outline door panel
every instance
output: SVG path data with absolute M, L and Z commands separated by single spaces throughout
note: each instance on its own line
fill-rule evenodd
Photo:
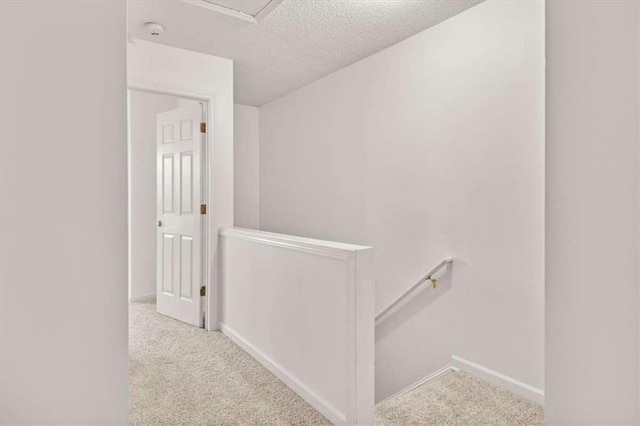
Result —
M 181 198 L 181 214 L 192 214 L 194 210 L 193 209 L 193 172 L 192 168 L 193 164 L 193 152 L 188 152 L 186 153 L 181 153 L 181 175 L 180 182 L 181 190 L 180 188 Z
M 202 283 L 201 259 L 202 255 L 202 219 L 200 214 L 201 194 L 201 156 L 203 139 L 200 132 L 200 123 L 202 119 L 202 105 L 196 105 L 160 113 L 157 117 L 158 235 L 158 277 L 157 308 L 159 313 L 199 327 L 203 319 L 202 304 L 199 290 Z
M 173 272 L 174 236 L 175 235 L 163 233 L 162 236 L 162 248 L 161 246 L 162 254 L 162 274 L 161 278 L 162 282 L 162 293 L 169 295 L 173 295 Z
M 180 272 L 181 270 L 180 285 L 180 297 L 192 300 L 193 282 L 193 249 L 194 251 L 193 242 L 193 238 L 188 236 L 181 236 L 181 265 Z
M 174 163 L 173 153 L 168 155 L 164 155 L 162 159 L 162 195 L 161 193 L 162 199 L 163 213 L 172 213 L 173 211 L 174 200 L 173 187 L 174 187 L 173 180 L 174 175 L 173 172 L 173 161 Z

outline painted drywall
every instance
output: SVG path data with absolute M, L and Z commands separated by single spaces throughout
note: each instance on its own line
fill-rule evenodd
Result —
M 259 133 L 259 108 L 240 104 L 235 104 L 234 109 L 234 222 L 235 226 L 253 229 L 258 229 L 259 225 Z
M 128 418 L 127 289 L 126 46 L 126 6 L 124 1 L 94 2 L 61 1 L 43 2 L 1 2 L 0 17 L 2 64 L 1 89 L 1 207 L 1 339 L 0 424 L 127 424 Z
M 130 1 L 128 9 L 128 28 L 130 36 L 151 41 L 158 41 L 145 30 L 143 24 L 150 21 L 163 23 L 167 30 L 158 42 L 236 60 L 236 101 L 243 104 L 260 105 L 277 98 L 449 18 L 483 0 L 427 1 L 334 1 L 287 0 L 281 3 L 263 20 L 257 25 L 180 1 Z M 245 2 L 241 0 L 226 3 L 228 4 Z
M 157 195 L 156 146 L 156 117 L 159 113 L 193 104 L 197 101 L 154 93 L 133 90 L 129 92 L 128 107 L 129 128 L 128 147 L 128 176 L 129 192 L 128 196 L 129 222 L 129 301 L 142 301 L 152 299 L 156 293 L 156 260 L 157 210 L 156 199 Z
M 207 180 L 208 209 L 207 213 L 208 241 L 208 269 L 209 285 L 207 295 L 206 317 L 205 322 L 208 329 L 217 329 L 217 287 L 218 272 L 217 249 L 218 233 L 221 228 L 233 226 L 233 178 L 233 130 L 233 62 L 227 59 L 134 39 L 127 46 L 127 80 L 130 88 L 140 88 L 167 93 L 198 96 L 203 96 L 211 100 L 207 113 L 208 131 L 209 167 L 210 173 Z
M 544 388 L 544 2 L 484 2 L 422 33 L 260 108 L 260 226 L 263 230 L 369 245 L 374 248 L 377 308 L 378 312 L 445 256 L 455 257 L 453 269 L 443 277 L 437 290 L 426 289 L 376 329 L 376 395 L 377 401 L 419 380 L 449 363 L 453 354 L 536 387 Z
M 251 354 L 335 425 L 358 425 L 369 426 L 374 424 L 374 325 L 372 320 L 374 307 L 374 284 L 371 272 L 372 261 L 370 248 L 237 228 L 222 230 L 221 246 L 222 331 Z
M 638 424 L 639 333 L 638 328 L 639 300 L 638 288 L 639 236 L 639 101 L 639 3 L 623 1 L 587 1 L 573 2 L 551 1 L 547 3 L 546 192 L 546 424 Z

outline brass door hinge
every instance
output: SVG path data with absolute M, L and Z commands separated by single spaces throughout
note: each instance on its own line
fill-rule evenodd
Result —
M 201 286 L 200 289 L 200 296 L 205 296 L 206 294 L 206 288 L 205 286 Z
M 206 133 L 206 124 L 205 122 L 201 122 L 200 125 L 200 132 L 202 133 Z
M 200 209 L 200 213 L 202 214 L 206 214 L 207 212 L 207 205 L 205 204 L 201 204 Z

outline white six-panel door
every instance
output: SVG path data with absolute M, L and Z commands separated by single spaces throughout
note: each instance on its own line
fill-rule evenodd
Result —
M 201 142 L 200 123 L 202 119 L 202 105 L 194 105 L 157 114 L 157 305 L 157 311 L 162 314 L 199 327 L 203 318 L 201 304 L 200 289 L 201 285 L 202 229 L 200 212 L 201 198 Z

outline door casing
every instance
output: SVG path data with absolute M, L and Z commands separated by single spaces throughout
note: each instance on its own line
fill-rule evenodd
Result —
M 211 260 L 211 241 L 216 241 L 215 235 L 211 234 L 216 229 L 213 223 L 213 218 L 211 205 L 214 201 L 212 191 L 212 182 L 213 174 L 210 168 L 212 163 L 210 159 L 212 152 L 211 146 L 214 142 L 211 130 L 215 122 L 215 117 L 213 105 L 215 105 L 215 97 L 209 94 L 193 92 L 150 82 L 129 80 L 127 89 L 157 94 L 173 96 L 197 101 L 203 103 L 203 120 L 206 124 L 208 130 L 203 135 L 204 141 L 202 151 L 201 181 L 202 188 L 201 203 L 207 205 L 207 214 L 202 215 L 202 235 L 203 239 L 202 250 L 202 284 L 206 289 L 206 295 L 203 301 L 204 319 L 204 328 L 209 331 L 218 330 L 218 294 L 216 282 L 211 279 L 212 270 L 210 266 Z

